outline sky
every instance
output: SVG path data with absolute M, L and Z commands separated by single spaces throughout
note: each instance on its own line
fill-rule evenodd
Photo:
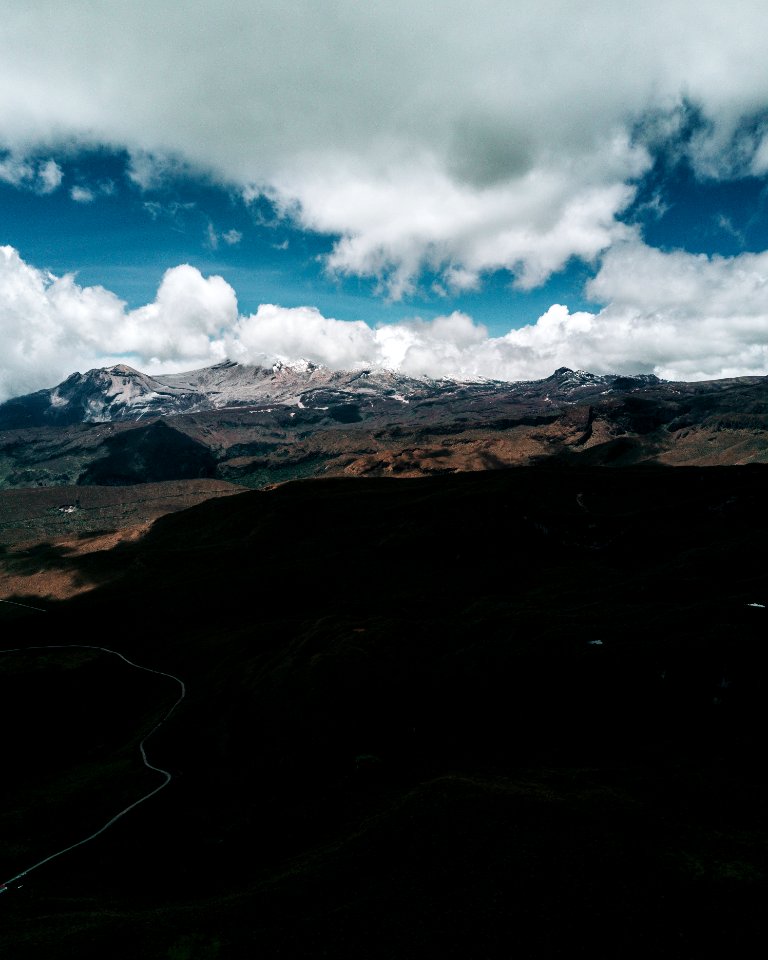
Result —
M 653 373 L 667 380 L 697 380 L 768 373 L 768 5 L 762 1 L 638 0 L 631 5 L 601 0 L 435 0 L 428 4 L 350 0 L 151 0 L 0 0 L 0 400 L 53 385 L 71 373 L 120 361 L 148 372 L 190 370 L 228 358 L 247 363 L 308 358 L 338 369 L 380 366 L 435 378 L 533 380 L 564 366 L 604 373 Z

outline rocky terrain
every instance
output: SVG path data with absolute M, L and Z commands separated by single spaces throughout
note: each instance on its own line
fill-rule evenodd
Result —
M 324 476 L 420 476 L 525 465 L 551 458 L 612 466 L 647 463 L 677 466 L 768 462 L 768 378 L 748 377 L 701 383 L 668 383 L 652 377 L 599 376 L 563 368 L 544 380 L 520 383 L 435 381 L 402 377 L 386 371 L 333 372 L 306 362 L 297 366 L 245 367 L 228 362 L 204 370 L 152 378 L 124 366 L 75 374 L 57 387 L 0 404 L 0 484 L 5 488 L 60 485 L 123 485 L 210 477 L 256 488 L 291 479 Z

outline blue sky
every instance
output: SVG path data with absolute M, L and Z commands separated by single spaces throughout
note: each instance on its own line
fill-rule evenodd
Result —
M 130 179 L 127 154 L 101 150 L 66 156 L 30 157 L 34 165 L 52 157 L 63 173 L 60 188 L 44 194 L 0 181 L 0 225 L 2 242 L 14 246 L 26 261 L 60 274 L 75 272 L 80 284 L 107 286 L 133 309 L 152 301 L 164 272 L 181 263 L 192 264 L 205 274 L 221 274 L 236 290 L 241 311 L 251 313 L 264 301 L 290 307 L 313 305 L 326 315 L 375 325 L 418 316 L 428 320 L 454 309 L 466 311 L 495 334 L 535 321 L 552 303 L 562 299 L 577 309 L 588 308 L 582 286 L 596 268 L 575 259 L 533 291 L 516 290 L 509 271 L 496 271 L 485 278 L 480 289 L 447 297 L 432 289 L 435 276 L 425 272 L 415 290 L 396 301 L 376 291 L 376 279 L 328 274 L 324 262 L 339 235 L 323 235 L 297 227 L 289 216 L 280 216 L 265 196 L 247 204 L 238 192 L 186 172 L 145 191 Z
M 651 0 L 631 10 L 604 0 L 528 2 L 441 0 L 427 11 L 399 0 L 383 5 L 231 0 L 221 3 L 113 2 L 31 0 L 6 14 L 0 36 L 0 398 L 51 384 L 69 372 L 121 359 L 147 370 L 190 368 L 230 356 L 245 363 L 308 357 L 333 366 L 385 365 L 415 375 L 525 379 L 544 376 L 561 364 L 604 372 L 654 372 L 671 380 L 768 373 L 768 74 L 768 9 L 750 0 L 728 6 L 702 0 L 693 21 L 683 0 Z

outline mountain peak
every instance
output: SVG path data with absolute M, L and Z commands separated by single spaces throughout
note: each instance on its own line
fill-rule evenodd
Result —
M 120 376 L 139 376 L 142 374 L 138 370 L 124 363 L 119 363 L 105 369 L 108 373 Z
M 284 371 L 298 374 L 311 373 L 319 369 L 324 369 L 318 364 L 305 358 L 300 358 L 295 360 L 288 361 L 276 360 L 272 366 L 272 369 L 275 373 Z

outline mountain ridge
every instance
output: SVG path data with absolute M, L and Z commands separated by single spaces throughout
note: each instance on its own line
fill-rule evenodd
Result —
M 294 406 L 316 406 L 353 397 L 378 400 L 393 399 L 403 403 L 461 390 L 483 393 L 506 390 L 524 391 L 550 384 L 562 393 L 586 392 L 598 388 L 632 390 L 663 382 L 653 375 L 595 374 L 562 366 L 542 380 L 512 381 L 485 379 L 469 380 L 407 376 L 381 367 L 336 371 L 304 359 L 293 363 L 277 362 L 270 366 L 246 365 L 227 360 L 217 364 L 180 373 L 150 375 L 122 363 L 72 374 L 58 385 L 15 397 L 0 404 L 0 430 L 59 424 L 113 422 L 239 406 L 278 403 Z
M 226 361 L 211 367 L 154 378 L 121 364 L 72 375 L 57 386 L 0 404 L 0 488 L 94 484 L 111 485 L 210 478 L 256 488 L 290 480 L 324 476 L 415 476 L 515 467 L 547 460 L 618 467 L 639 463 L 706 466 L 768 462 L 768 377 L 747 377 L 691 383 L 662 381 L 652 375 L 595 374 L 561 367 L 542 380 L 520 382 L 432 380 L 381 370 L 333 371 L 308 362 L 254 368 Z

